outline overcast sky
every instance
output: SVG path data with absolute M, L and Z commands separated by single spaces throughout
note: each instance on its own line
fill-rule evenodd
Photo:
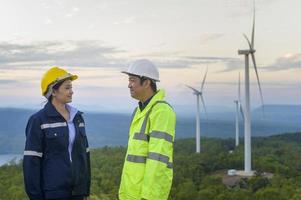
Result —
M 207 81 L 204 90 L 204 98 L 208 106 L 226 106 L 234 109 L 233 101 L 237 96 L 237 88 L 238 74 L 240 73 L 243 79 L 244 66 L 243 57 L 237 54 L 237 50 L 247 48 L 247 43 L 241 34 L 245 33 L 250 37 L 252 22 L 253 0 L 134 0 L 130 1 L 122 0 L 17 0 L 0 0 L 0 107 L 5 106 L 39 108 L 44 100 L 40 93 L 40 80 L 43 73 L 53 65 L 61 66 L 80 76 L 74 83 L 74 104 L 82 110 L 107 111 L 131 111 L 136 102 L 130 98 L 127 86 L 127 77 L 120 73 L 132 61 L 139 58 L 147 58 L 153 60 L 160 70 L 161 81 L 158 87 L 166 89 L 168 100 L 175 105 L 187 106 L 195 104 L 195 99 L 191 92 L 183 85 L 187 84 L 199 88 L 205 71 L 208 66 Z M 256 16 L 255 39 L 256 58 L 264 96 L 265 104 L 300 104 L 301 98 L 301 24 L 301 2 L 297 0 L 256 0 Z M 252 107 L 258 106 L 260 101 L 254 70 L 251 68 Z

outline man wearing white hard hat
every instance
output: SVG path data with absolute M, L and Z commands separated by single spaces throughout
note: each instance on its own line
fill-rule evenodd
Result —
M 144 59 L 134 61 L 127 70 L 122 72 L 129 76 L 129 80 L 128 87 L 130 90 L 131 97 L 139 101 L 138 105 L 133 113 L 132 120 L 130 125 L 128 147 L 123 168 L 119 193 L 119 200 L 139 200 L 143 199 L 152 200 L 164 200 L 168 199 L 169 194 L 172 183 L 173 173 L 173 145 L 175 136 L 176 116 L 171 106 L 164 100 L 165 94 L 164 90 L 157 90 L 156 83 L 160 81 L 159 76 L 159 72 L 157 68 L 151 61 Z

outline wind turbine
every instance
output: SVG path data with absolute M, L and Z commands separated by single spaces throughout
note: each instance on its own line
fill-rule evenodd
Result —
M 197 107 L 196 118 L 196 152 L 199 153 L 200 153 L 201 146 L 200 143 L 200 102 L 199 104 L 200 98 L 206 115 L 207 117 L 207 113 L 205 104 L 203 96 L 203 90 L 207 74 L 208 70 L 208 66 L 206 69 L 206 71 L 202 82 L 201 89 L 202 90 L 198 90 L 190 86 L 186 85 L 186 86 L 192 90 L 194 95 L 196 95 L 196 103 Z
M 244 118 L 245 116 L 244 125 L 244 146 L 245 150 L 244 154 L 245 158 L 244 163 L 244 170 L 245 174 L 249 175 L 253 175 L 252 169 L 251 166 L 251 123 L 250 102 L 250 90 L 249 69 L 249 55 L 252 55 L 251 56 L 255 71 L 260 94 L 261 98 L 262 106 L 263 104 L 263 97 L 260 83 L 254 54 L 256 50 L 254 48 L 254 42 L 255 20 L 255 7 L 254 5 L 253 22 L 252 33 L 251 38 L 251 42 L 245 34 L 243 34 L 244 37 L 247 41 L 249 48 L 250 49 L 244 50 L 238 50 L 238 54 L 240 55 L 244 55 L 245 59 L 245 97 Z
M 240 81 L 240 74 L 239 72 L 238 85 L 238 99 L 236 100 L 234 100 L 235 105 L 236 109 L 236 122 L 235 127 L 236 131 L 235 138 L 235 145 L 238 146 L 239 144 L 239 113 L 241 113 L 243 120 L 244 118 L 244 114 L 241 102 Z

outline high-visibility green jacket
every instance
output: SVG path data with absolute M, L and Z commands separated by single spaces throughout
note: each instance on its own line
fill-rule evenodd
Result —
M 175 134 L 176 117 L 175 113 L 170 105 L 164 101 L 165 92 L 163 90 L 159 90 L 153 97 L 146 107 L 142 111 L 138 108 L 134 111 L 129 133 L 128 147 L 123 168 L 123 169 L 119 191 L 119 200 L 141 200 L 141 198 L 149 200 L 164 200 L 168 199 L 169 194 L 172 183 L 173 173 L 173 145 Z

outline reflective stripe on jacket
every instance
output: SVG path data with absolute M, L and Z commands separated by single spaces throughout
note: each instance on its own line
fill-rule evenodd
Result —
M 164 200 L 168 199 L 173 177 L 173 171 L 172 167 L 173 163 L 173 145 L 175 134 L 176 116 L 170 105 L 164 101 L 165 94 L 163 90 L 159 90 L 153 97 L 144 110 L 136 109 L 130 126 L 128 146 L 127 152 L 124 164 L 119 192 L 119 200 L 139 200 L 142 198 L 149 200 Z
M 72 162 L 70 161 L 70 157 L 68 149 L 69 143 L 69 132 L 67 123 L 63 117 L 58 113 L 52 104 L 48 102 L 43 109 L 31 116 L 27 124 L 26 131 L 26 140 L 23 163 L 23 168 L 25 187 L 27 193 L 30 199 L 37 200 L 64 198 L 73 195 L 89 195 L 90 191 L 90 157 L 87 138 L 85 131 L 85 124 L 80 112 L 77 112 L 73 120 L 75 131 L 75 137 L 72 152 Z

